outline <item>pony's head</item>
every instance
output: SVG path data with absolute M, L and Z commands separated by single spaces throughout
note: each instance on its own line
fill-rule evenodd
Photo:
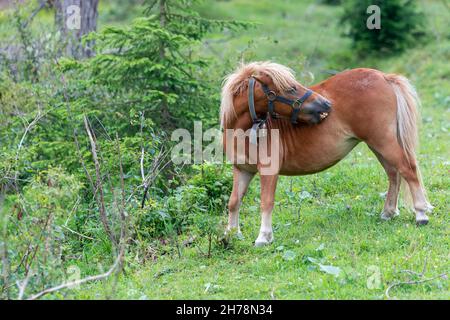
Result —
M 245 65 L 243 64 L 233 73 L 226 77 L 224 83 L 222 90 L 221 110 L 220 115 L 222 127 L 226 127 L 229 122 L 243 114 L 249 111 L 248 96 L 249 82 L 250 76 L 256 80 L 254 90 L 254 102 L 256 113 L 260 115 L 265 115 L 268 111 L 269 91 L 277 96 L 285 98 L 287 100 L 295 102 L 303 97 L 307 97 L 301 105 L 291 105 L 282 101 L 274 100 L 274 111 L 281 116 L 289 118 L 293 115 L 294 108 L 300 107 L 299 111 L 295 113 L 296 121 L 313 124 L 319 123 L 330 112 L 331 104 L 328 100 L 319 94 L 314 92 L 308 96 L 308 89 L 297 82 L 291 69 L 282 65 L 276 63 L 265 61 L 267 62 L 253 62 Z

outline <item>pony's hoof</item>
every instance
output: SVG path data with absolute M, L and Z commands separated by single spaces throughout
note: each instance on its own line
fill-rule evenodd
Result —
M 255 243 L 255 247 L 262 247 L 268 245 L 272 243 L 272 241 L 258 240 L 256 240 Z
M 428 224 L 429 220 L 429 218 L 425 213 L 421 212 L 420 212 L 416 214 L 416 223 L 418 226 L 423 225 L 424 225 Z
M 416 220 L 416 224 L 419 226 L 426 225 L 428 224 L 429 220 Z
M 385 211 L 382 212 L 380 218 L 385 221 L 391 220 L 393 218 L 399 216 L 399 211 L 398 209 L 393 212 L 389 212 Z
M 263 246 L 271 244 L 273 241 L 273 237 L 272 233 L 261 233 L 255 241 L 255 247 L 263 247 Z

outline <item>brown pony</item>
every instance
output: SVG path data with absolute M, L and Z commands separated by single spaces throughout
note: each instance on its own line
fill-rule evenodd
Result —
M 346 156 L 360 141 L 364 141 L 374 153 L 387 173 L 389 186 L 381 219 L 388 220 L 399 214 L 397 203 L 401 178 L 405 179 L 411 193 L 417 224 L 427 224 L 428 218 L 427 213 L 433 208 L 428 202 L 421 180 L 416 156 L 418 109 L 419 101 L 416 91 L 405 77 L 394 74 L 386 74 L 377 70 L 360 68 L 342 72 L 308 89 L 297 82 L 291 69 L 271 62 L 255 62 L 239 67 L 235 72 L 227 76 L 222 89 L 221 112 L 221 127 L 227 131 L 246 131 L 245 149 L 236 148 L 238 136 L 224 135 L 223 142 L 228 158 L 233 162 L 234 182 L 228 206 L 229 212 L 228 230 L 235 230 L 239 236 L 239 207 L 251 180 L 258 171 L 261 175 L 261 228 L 254 245 L 259 246 L 273 242 L 272 223 L 272 212 L 278 175 L 304 175 L 322 171 L 334 165 Z M 271 174 L 261 174 L 263 166 L 261 157 L 251 164 L 248 155 L 251 144 L 248 137 L 252 127 L 259 129 L 258 120 L 261 124 L 270 140 L 275 129 L 279 137 L 278 148 L 267 155 L 273 155 L 276 151 L 279 160 L 275 171 Z M 251 107 L 255 109 L 256 118 L 252 116 Z M 268 109 L 271 100 L 273 110 Z M 299 125 L 290 123 L 298 121 Z M 238 158 L 247 160 L 239 162 Z

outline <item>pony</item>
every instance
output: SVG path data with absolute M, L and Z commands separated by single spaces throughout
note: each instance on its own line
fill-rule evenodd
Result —
M 389 220 L 398 215 L 398 198 L 401 182 L 405 181 L 409 187 L 416 223 L 421 226 L 429 222 L 428 214 L 433 208 L 427 198 L 420 174 L 416 155 L 418 143 L 418 126 L 420 101 L 416 91 L 407 78 L 397 74 L 387 74 L 375 69 L 361 68 L 344 71 L 308 88 L 298 83 L 291 68 L 269 61 L 242 64 L 232 73 L 225 77 L 221 93 L 220 124 L 224 132 L 244 132 L 244 148 L 239 148 L 239 134 L 223 134 L 223 147 L 229 160 L 233 163 L 233 185 L 228 204 L 228 224 L 226 233 L 234 231 L 237 236 L 242 236 L 239 225 L 239 209 L 250 182 L 256 173 L 260 174 L 260 193 L 261 227 L 254 245 L 262 246 L 273 242 L 272 213 L 277 182 L 279 175 L 302 175 L 318 173 L 338 163 L 361 141 L 365 142 L 376 156 L 387 174 L 389 185 L 381 219 Z M 273 139 L 277 132 L 276 148 L 267 153 L 266 158 L 276 155 L 278 160 L 272 173 L 263 173 L 265 158 L 259 155 L 252 162 L 250 152 L 254 145 L 260 145 L 263 130 L 268 141 Z

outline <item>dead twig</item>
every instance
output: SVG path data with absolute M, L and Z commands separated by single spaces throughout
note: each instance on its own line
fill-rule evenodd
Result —
M 427 256 L 425 259 L 424 265 L 421 272 L 417 272 L 410 270 L 401 270 L 400 272 L 406 273 L 420 278 L 419 280 L 410 279 L 406 281 L 402 281 L 396 282 L 392 284 L 386 289 L 385 294 L 388 299 L 390 299 L 391 298 L 389 294 L 389 293 L 393 288 L 404 285 L 412 285 L 419 284 L 427 282 L 432 281 L 439 278 L 443 278 L 443 279 L 447 277 L 447 274 L 445 273 L 429 278 L 423 278 L 426 271 L 428 258 Z
M 145 151 L 143 140 L 144 140 L 143 135 L 143 129 L 145 118 L 144 112 L 142 112 L 141 115 L 140 131 L 141 139 L 141 148 L 140 167 L 142 182 L 144 189 L 141 202 L 141 208 L 144 208 L 145 202 L 147 195 L 149 189 L 151 185 L 162 170 L 167 167 L 172 160 L 168 160 L 164 165 L 163 162 L 167 157 L 170 150 L 164 150 L 164 147 L 161 148 L 158 153 L 153 160 L 152 165 L 147 176 L 146 176 L 144 167 Z
M 33 272 L 29 272 L 23 281 L 16 281 L 16 283 L 18 287 L 19 290 L 17 299 L 20 300 L 22 300 L 23 297 L 30 278 L 33 274 Z
M 37 8 L 33 10 L 33 11 L 27 19 L 22 25 L 22 29 L 24 29 L 29 25 L 27 24 L 31 23 L 35 16 L 43 9 L 47 6 L 48 1 L 46 0 L 41 0 Z
M 391 298 L 389 294 L 390 290 L 395 287 L 403 285 L 410 285 L 419 284 L 435 280 L 436 279 L 441 278 L 445 279 L 447 275 L 445 274 L 447 273 L 444 273 L 437 276 L 431 278 L 427 278 L 419 280 L 412 280 L 400 282 L 396 282 L 396 283 L 390 285 L 386 290 L 385 294 L 388 299 L 390 299 Z
M 126 200 L 123 169 L 119 137 L 116 132 L 117 151 L 119 162 L 120 183 L 121 187 L 121 205 L 119 208 L 121 223 L 120 240 L 120 244 L 121 249 L 119 250 L 125 251 L 125 246 L 126 248 L 128 230 L 127 229 L 127 215 L 125 211 Z M 123 269 L 124 262 L 123 257 L 120 261 L 119 267 L 118 269 L 119 271 Z
M 64 224 L 64 226 L 68 226 L 67 225 L 72 215 L 76 210 L 77 209 L 80 202 L 81 198 L 78 196 L 76 201 L 69 214 L 68 215 L 68 216 Z
M 120 252 L 116 259 L 114 263 L 108 271 L 99 275 L 91 276 L 78 280 L 67 282 L 51 288 L 46 289 L 38 293 L 31 296 L 26 300 L 35 300 L 47 294 L 75 286 L 80 285 L 87 282 L 105 279 L 111 275 L 116 269 L 119 264 L 119 261 L 122 259 L 123 251 Z
M 90 142 L 93 159 L 95 167 L 96 177 L 96 189 L 98 190 L 95 194 L 95 199 L 96 199 L 100 214 L 100 218 L 104 228 L 109 238 L 112 243 L 117 245 L 116 239 L 110 228 L 107 217 L 104 199 L 103 185 L 101 176 L 100 165 L 98 158 L 97 152 L 97 148 L 95 135 L 90 126 L 86 115 L 85 114 L 84 119 L 85 128 Z
M 17 149 L 13 166 L 14 166 L 14 176 L 12 177 L 13 181 L 13 184 L 18 194 L 17 180 L 18 178 L 18 168 L 17 168 L 21 150 L 28 134 L 35 126 L 49 111 L 43 113 L 39 107 L 37 113 L 32 122 L 28 122 L 25 118 L 20 117 L 25 126 L 24 132 L 18 145 Z M 11 169 L 12 168 L 8 168 L 7 172 L 8 174 Z
M 164 159 L 166 159 L 170 150 L 164 150 L 163 146 L 158 154 L 154 159 L 148 175 L 143 179 L 143 183 L 144 189 L 141 204 L 141 208 L 144 208 L 145 202 L 147 195 L 147 193 L 151 185 L 162 170 L 163 170 L 171 163 L 170 159 L 164 163 L 163 164 Z
M 77 232 L 77 231 L 71 229 L 65 225 L 62 225 L 62 227 L 70 232 L 75 234 L 83 238 L 90 240 L 97 240 L 93 238 L 82 234 Z

